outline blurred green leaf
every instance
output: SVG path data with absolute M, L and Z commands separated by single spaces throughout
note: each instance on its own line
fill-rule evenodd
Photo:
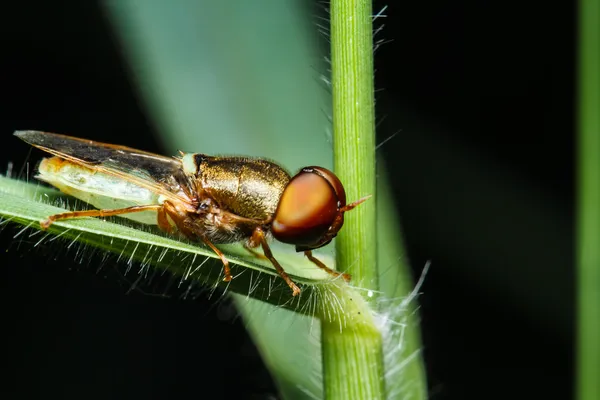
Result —
M 292 171 L 306 165 L 332 166 L 332 146 L 327 136 L 329 107 L 327 92 L 319 83 L 322 58 L 313 53 L 306 27 L 309 14 L 295 2 L 263 0 L 248 2 L 238 0 L 226 2 L 192 1 L 175 2 L 121 0 L 108 3 L 107 9 L 121 41 L 142 97 L 160 129 L 163 144 L 170 150 L 198 151 L 213 154 L 240 154 L 272 158 Z M 236 302 L 261 353 L 285 398 L 322 398 L 322 391 L 319 337 L 319 322 L 314 319 L 296 319 L 285 312 L 237 297 Z

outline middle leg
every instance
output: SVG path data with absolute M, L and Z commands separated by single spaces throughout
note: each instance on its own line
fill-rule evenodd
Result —
M 200 237 L 203 242 L 213 250 L 220 259 L 223 265 L 224 279 L 222 280 L 228 282 L 232 280 L 231 271 L 228 260 L 225 256 L 204 234 L 194 231 L 187 226 L 190 224 L 186 224 L 186 220 L 189 218 L 186 211 L 179 210 L 177 207 L 168 201 L 164 201 L 164 209 L 166 213 L 176 225 L 179 231 L 190 239 L 194 239 Z

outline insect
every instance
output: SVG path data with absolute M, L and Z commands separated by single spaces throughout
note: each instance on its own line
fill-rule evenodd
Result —
M 219 157 L 196 153 L 182 153 L 175 157 L 166 157 L 123 146 L 103 143 L 52 133 L 36 131 L 16 131 L 15 135 L 31 145 L 49 153 L 54 156 L 42 159 L 39 165 L 37 178 L 50 184 L 62 191 L 96 207 L 90 210 L 67 212 L 50 216 L 39 224 L 46 230 L 54 221 L 73 218 L 119 216 L 147 224 L 155 225 L 169 233 L 179 232 L 190 239 L 203 242 L 213 250 L 223 263 L 224 282 L 232 279 L 229 261 L 215 245 L 239 242 L 256 257 L 267 258 L 292 291 L 293 296 L 299 295 L 300 290 L 273 255 L 268 243 L 271 236 L 281 242 L 295 245 L 296 252 L 303 252 L 310 261 L 333 276 L 340 276 L 348 282 L 351 276 L 330 269 L 311 252 L 331 242 L 343 225 L 345 213 L 365 201 L 369 195 L 347 205 L 344 186 L 333 172 L 321 167 L 312 166 L 303 168 L 293 177 L 280 166 L 266 159 L 241 157 Z M 264 254 L 255 251 L 260 245 Z

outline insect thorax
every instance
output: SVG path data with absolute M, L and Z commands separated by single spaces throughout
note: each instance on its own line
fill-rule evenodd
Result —
M 218 202 L 220 207 L 237 215 L 248 218 L 263 220 L 271 218 L 275 212 L 283 191 L 290 179 L 290 175 L 278 165 L 267 160 L 238 157 L 213 157 L 196 154 L 194 160 L 197 167 L 197 179 L 199 179 L 206 194 Z

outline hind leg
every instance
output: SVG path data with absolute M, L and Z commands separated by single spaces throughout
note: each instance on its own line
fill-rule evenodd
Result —
M 96 209 L 80 211 L 73 211 L 52 215 L 48 217 L 40 223 L 42 229 L 48 229 L 52 223 L 58 220 L 70 219 L 86 217 L 104 217 L 147 211 L 158 211 L 164 206 L 160 205 L 146 205 L 142 206 L 135 206 L 118 209 Z

